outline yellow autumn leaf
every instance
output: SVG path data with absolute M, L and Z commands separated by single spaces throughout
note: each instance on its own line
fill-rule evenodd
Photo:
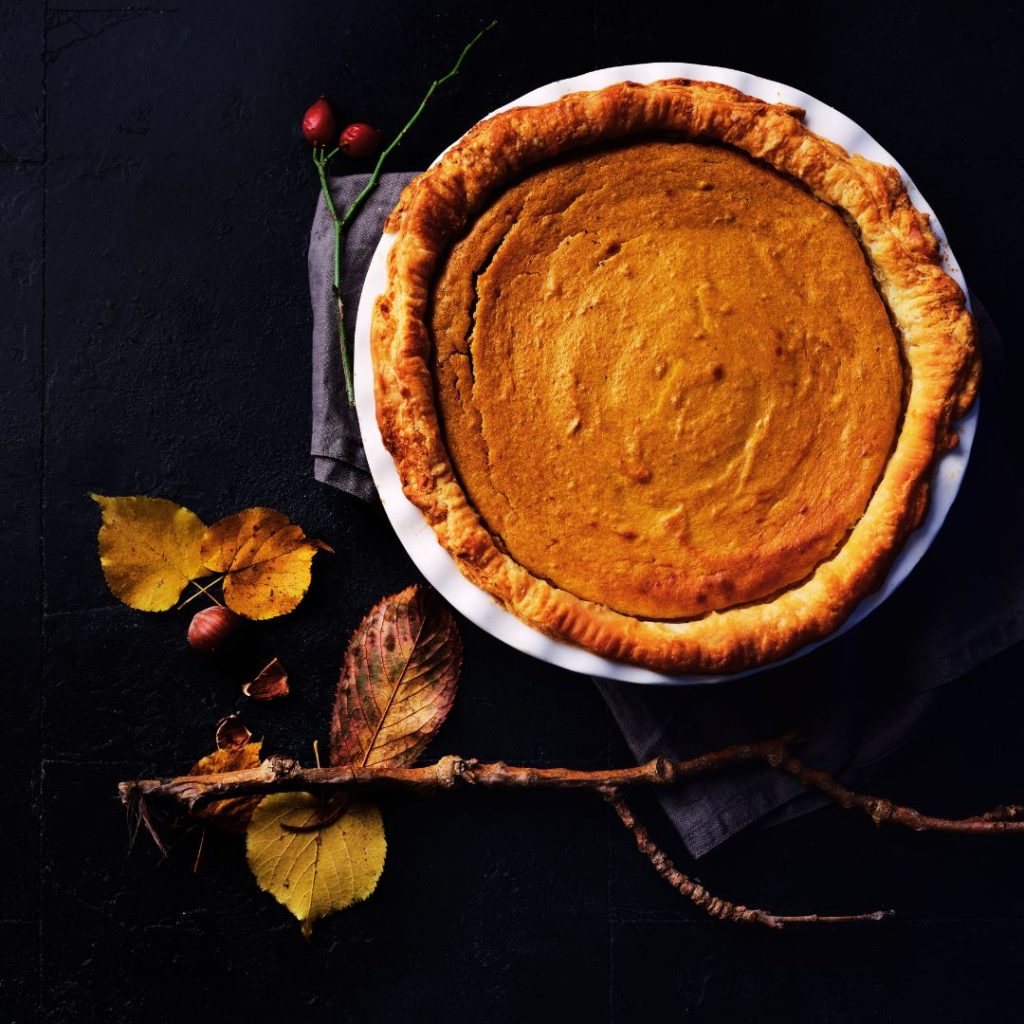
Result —
M 100 560 L 109 588 L 118 599 L 131 607 L 145 611 L 162 611 L 173 607 L 189 581 L 210 574 L 203 566 L 201 543 L 205 526 L 193 512 L 168 500 L 141 496 L 115 497 L 90 494 L 102 509 L 102 522 L 98 538 Z
M 261 889 L 271 894 L 301 922 L 303 935 L 308 938 L 316 920 L 366 898 L 374 891 L 383 869 L 386 853 L 386 843 L 381 815 L 375 805 L 362 801 L 350 803 L 341 816 L 320 828 L 314 827 L 325 815 L 324 804 L 310 793 L 275 793 L 264 798 L 254 812 L 246 834 L 248 863 Z M 311 831 L 293 831 L 311 826 Z
M 190 770 L 189 775 L 217 774 L 260 767 L 262 740 L 219 749 L 199 760 Z M 248 796 L 215 801 L 193 810 L 193 815 L 230 832 L 245 833 L 253 812 L 260 801 L 258 796 Z
M 299 604 L 311 582 L 311 562 L 317 550 L 332 550 L 327 544 L 306 537 L 302 529 L 281 513 L 269 508 L 254 507 L 232 515 L 207 528 L 202 539 L 202 561 L 208 569 L 225 575 L 223 590 L 226 604 L 235 611 L 251 619 L 266 619 L 289 613 Z

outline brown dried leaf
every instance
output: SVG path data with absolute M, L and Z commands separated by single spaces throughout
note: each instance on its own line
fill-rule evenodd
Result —
M 242 690 L 244 695 L 254 700 L 267 701 L 288 695 L 289 691 L 288 676 L 278 659 L 274 658 L 270 663 L 263 668 L 253 680 L 244 684 Z
M 203 564 L 212 571 L 225 574 L 223 589 L 226 604 L 236 612 L 253 619 L 267 619 L 288 613 L 298 605 L 310 584 L 312 558 L 318 550 L 333 551 L 326 543 L 307 538 L 301 528 L 281 513 L 269 508 L 254 507 L 224 518 L 204 531 L 201 548 Z
M 215 735 L 217 748 L 220 750 L 243 747 L 251 740 L 252 733 L 240 720 L 237 714 L 232 713 L 221 718 L 217 723 Z
M 193 512 L 168 500 L 143 496 L 109 497 L 93 493 L 89 496 L 101 506 L 102 520 L 98 541 L 101 564 L 110 590 L 119 600 L 136 609 L 147 611 L 164 611 L 174 606 L 189 581 L 209 574 L 203 566 L 200 547 L 205 526 Z
M 229 832 L 244 833 L 261 798 L 257 795 L 217 801 L 201 806 L 193 812 L 194 816 Z M 238 746 L 231 746 L 220 749 L 198 761 L 189 772 L 193 775 L 213 774 L 260 767 L 262 740 Z M 218 725 L 218 744 L 220 741 L 220 729 Z
M 452 613 L 432 590 L 415 585 L 378 603 L 367 615 L 350 640 L 340 678 L 331 724 L 331 763 L 376 767 L 392 767 L 412 763 L 441 726 L 454 700 L 462 658 L 461 640 Z

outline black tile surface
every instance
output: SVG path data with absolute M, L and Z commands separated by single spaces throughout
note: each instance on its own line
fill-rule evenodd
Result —
M 173 855 L 163 864 L 143 836 L 130 852 L 127 820 L 113 793 L 117 779 L 185 768 L 210 747 L 216 717 L 238 708 L 269 749 L 308 757 L 311 740 L 323 736 L 344 640 L 372 602 L 416 577 L 382 514 L 314 483 L 311 473 L 306 239 L 317 194 L 297 123 L 309 101 L 326 91 L 344 120 L 367 119 L 392 132 L 466 39 L 493 13 L 501 23 L 401 146 L 393 167 L 420 167 L 484 113 L 535 86 L 600 66 L 672 58 L 738 67 L 801 87 L 858 119 L 903 162 L 939 213 L 965 271 L 1008 344 L 1001 427 L 1021 466 L 1024 450 L 1017 240 L 1024 228 L 1020 186 L 1024 152 L 1017 98 L 1023 15 L 1010 5 L 892 3 L 703 5 L 571 0 L 562 4 L 179 2 L 171 6 L 51 1 L 0 6 L 0 368 L 4 514 L 0 519 L 5 675 L 0 746 L 0 850 L 6 886 L 0 918 L 0 1019 L 13 1021 L 296 1020 L 529 1021 L 679 1019 L 713 1021 L 1019 1020 L 1015 980 L 1024 962 L 1024 902 L 1019 885 L 1020 842 L 884 830 L 833 809 L 733 841 L 692 870 L 722 895 L 775 909 L 848 911 L 896 906 L 899 918 L 882 926 L 769 933 L 708 921 L 659 881 L 599 800 L 582 795 L 479 795 L 385 800 L 389 862 L 370 901 L 320 924 L 307 944 L 289 916 L 252 884 L 237 841 L 208 836 L 198 875 L 191 871 L 200 833 L 160 818 Z M 337 550 L 318 560 L 312 590 L 296 614 L 249 631 L 244 643 L 214 662 L 194 658 L 183 645 L 187 615 L 144 616 L 113 600 L 98 570 L 91 491 L 168 495 L 210 520 L 253 503 L 279 507 Z M 463 690 L 436 749 L 488 758 L 585 766 L 626 763 L 629 755 L 591 685 L 506 649 L 466 623 Z M 1021 798 L 1022 653 L 1013 649 L 944 691 L 928 728 L 887 766 L 885 793 L 939 812 L 962 813 Z M 245 707 L 237 683 L 275 653 L 288 664 L 294 696 L 281 706 Z M 637 803 L 682 866 L 686 858 L 643 798 Z M 882 613 L 914 616 L 898 599 Z

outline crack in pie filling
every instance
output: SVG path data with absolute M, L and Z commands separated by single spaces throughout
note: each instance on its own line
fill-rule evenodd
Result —
M 529 624 L 601 654 L 669 672 L 733 671 L 771 660 L 830 632 L 875 588 L 927 505 L 928 475 L 937 456 L 957 440 L 951 425 L 973 399 L 979 370 L 973 325 L 961 292 L 944 271 L 926 218 L 912 207 L 896 171 L 848 154 L 805 128 L 794 108 L 773 106 L 714 83 L 672 81 L 575 94 L 545 106 L 512 110 L 481 123 L 406 190 L 387 227 L 398 234 L 389 257 L 389 287 L 376 305 L 372 335 L 378 420 L 408 496 L 419 506 L 465 575 Z

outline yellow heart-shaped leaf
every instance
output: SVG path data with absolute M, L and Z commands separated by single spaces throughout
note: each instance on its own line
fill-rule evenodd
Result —
M 252 619 L 267 619 L 288 613 L 298 605 L 310 584 L 312 559 L 317 550 L 333 550 L 326 544 L 306 537 L 302 529 L 281 513 L 269 508 L 254 507 L 227 517 L 207 529 L 202 539 L 202 561 L 208 569 L 226 575 L 223 586 L 225 603 L 236 612 Z
M 261 889 L 271 894 L 301 922 L 303 934 L 308 938 L 316 920 L 366 898 L 374 891 L 383 869 L 386 853 L 386 841 L 380 812 L 375 805 L 362 801 L 352 801 L 340 816 L 321 827 L 316 825 L 326 817 L 324 803 L 309 793 L 275 793 L 264 798 L 254 812 L 246 834 L 248 863 Z
M 201 543 L 205 526 L 193 512 L 168 500 L 143 496 L 113 497 L 90 494 L 102 509 L 102 522 L 98 538 L 100 560 L 109 588 L 118 599 L 131 607 L 145 611 L 164 611 L 174 606 L 189 581 L 209 574 L 202 564 Z

